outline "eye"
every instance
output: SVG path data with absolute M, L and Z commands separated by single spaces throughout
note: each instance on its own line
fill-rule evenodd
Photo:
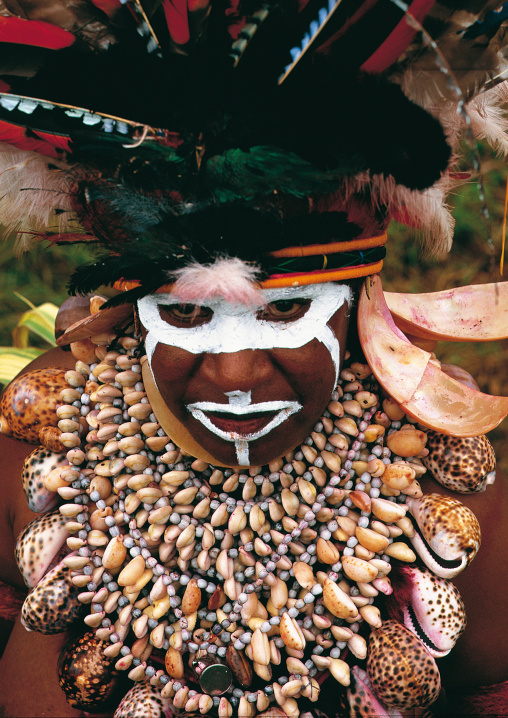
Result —
M 271 302 L 262 310 L 258 314 L 258 319 L 262 319 L 266 321 L 293 321 L 303 316 L 310 306 L 310 299 L 288 299 L 286 300 L 279 300 Z
M 209 307 L 192 304 L 176 304 L 172 305 L 159 305 L 159 312 L 162 319 L 173 326 L 180 327 L 192 327 L 201 325 L 210 321 L 213 313 Z

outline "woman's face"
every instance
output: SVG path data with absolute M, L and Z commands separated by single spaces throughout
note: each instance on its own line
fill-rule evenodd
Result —
M 219 296 L 202 304 L 182 304 L 174 294 L 152 294 L 138 301 L 138 311 L 144 332 L 146 351 L 152 374 L 160 394 L 175 421 L 218 463 L 228 466 L 261 466 L 287 453 L 304 440 L 326 407 L 335 385 L 343 356 L 351 291 L 347 285 L 328 283 L 303 287 L 262 290 L 267 304 L 255 307 L 231 303 Z

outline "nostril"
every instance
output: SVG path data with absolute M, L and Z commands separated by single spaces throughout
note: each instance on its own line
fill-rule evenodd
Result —
M 238 352 L 230 353 L 206 354 L 200 368 L 202 376 L 220 388 L 224 393 L 233 392 L 247 392 L 269 380 L 273 376 L 274 367 L 267 353 L 260 350 L 243 350 Z

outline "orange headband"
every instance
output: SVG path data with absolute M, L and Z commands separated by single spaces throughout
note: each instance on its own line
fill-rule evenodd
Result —
M 345 281 L 379 273 L 383 265 L 383 260 L 372 263 L 333 269 L 326 269 L 327 261 L 327 255 L 355 251 L 359 251 L 385 245 L 387 238 L 387 233 L 378 236 L 348 241 L 304 246 L 287 247 L 270 253 L 273 258 L 285 258 L 313 256 L 323 255 L 323 269 L 300 273 L 274 274 L 264 281 L 259 282 L 260 287 L 264 289 L 315 284 L 333 281 Z M 126 291 L 139 287 L 141 283 L 137 280 L 118 280 L 114 285 L 115 290 Z M 157 293 L 171 293 L 173 283 L 169 283 L 157 289 Z

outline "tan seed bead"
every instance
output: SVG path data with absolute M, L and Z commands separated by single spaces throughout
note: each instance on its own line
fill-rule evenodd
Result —
M 300 503 L 298 497 L 287 488 L 282 490 L 281 495 L 282 504 L 284 509 L 289 516 L 296 516 Z
M 147 403 L 142 403 L 140 402 L 129 407 L 128 411 L 128 415 L 140 421 L 143 421 L 148 418 L 152 411 L 151 405 Z
M 343 408 L 346 413 L 352 416 L 359 418 L 363 416 L 363 410 L 361 406 L 358 401 L 353 399 L 347 400 L 342 402 Z
M 328 668 L 333 677 L 343 686 L 350 686 L 350 670 L 349 666 L 345 661 L 335 658 L 337 659 L 330 659 L 330 663 L 328 664 Z
M 364 432 L 364 441 L 367 443 L 371 443 L 375 441 L 385 433 L 385 428 L 381 424 L 377 423 L 368 425 Z
M 131 560 L 121 571 L 117 578 L 118 585 L 123 586 L 129 586 L 136 583 L 134 582 L 141 578 L 145 570 L 145 559 L 140 555 L 139 555 L 131 559 Z
M 198 490 L 196 486 L 194 486 L 178 491 L 173 497 L 175 504 L 190 505 L 194 499 Z
M 339 418 L 343 417 L 344 415 L 344 408 L 342 404 L 343 403 L 337 402 L 339 401 L 332 400 L 327 407 L 329 412 L 333 415 Z
M 409 457 L 416 456 L 422 452 L 425 447 L 427 440 L 427 433 L 416 429 L 410 425 L 410 429 L 405 429 L 394 432 L 387 437 L 386 442 L 387 446 L 395 455 L 403 457 Z
M 140 424 L 136 421 L 132 421 L 130 422 L 124 422 L 118 426 L 118 432 L 124 437 L 131 437 L 136 434 L 140 432 L 141 428 Z
M 129 455 L 135 455 L 142 451 L 144 447 L 144 443 L 142 439 L 134 435 L 128 435 L 120 439 L 118 443 L 119 449 Z
M 399 560 L 409 563 L 413 563 L 416 559 L 416 555 L 408 545 L 402 542 L 394 542 L 387 547 L 384 551 L 386 555 Z
M 156 422 L 144 422 L 141 426 L 141 430 L 145 437 L 150 438 L 155 436 L 157 432 L 160 427 L 160 424 Z
M 228 525 L 228 530 L 234 535 L 238 533 L 246 527 L 247 523 L 247 517 L 244 511 L 242 506 L 237 506 L 232 513 L 229 518 Z
M 96 529 L 92 529 L 88 534 L 88 543 L 95 547 L 104 546 L 108 544 L 109 540 L 107 535 L 103 531 Z
M 371 551 L 378 552 L 382 552 L 389 543 L 389 539 L 385 536 L 372 529 L 360 527 L 358 526 L 355 531 L 355 535 L 361 545 Z
M 145 442 L 149 449 L 154 452 L 158 452 L 162 451 L 169 442 L 169 438 L 164 435 L 162 436 L 156 435 L 147 438 Z
M 116 435 L 117 431 L 117 425 L 113 423 L 109 423 L 104 425 L 97 430 L 97 440 L 101 443 L 106 443 L 109 439 L 113 439 Z
M 60 435 L 60 441 L 63 446 L 68 449 L 76 448 L 76 447 L 80 446 L 81 442 L 80 437 L 73 433 L 65 432 Z
M 133 471 L 137 472 L 142 471 L 150 465 L 150 461 L 148 457 L 141 454 L 133 454 L 124 458 L 125 466 Z
M 130 476 L 127 482 L 127 486 L 135 491 L 147 487 L 153 480 L 152 475 L 148 474 L 135 474 Z

